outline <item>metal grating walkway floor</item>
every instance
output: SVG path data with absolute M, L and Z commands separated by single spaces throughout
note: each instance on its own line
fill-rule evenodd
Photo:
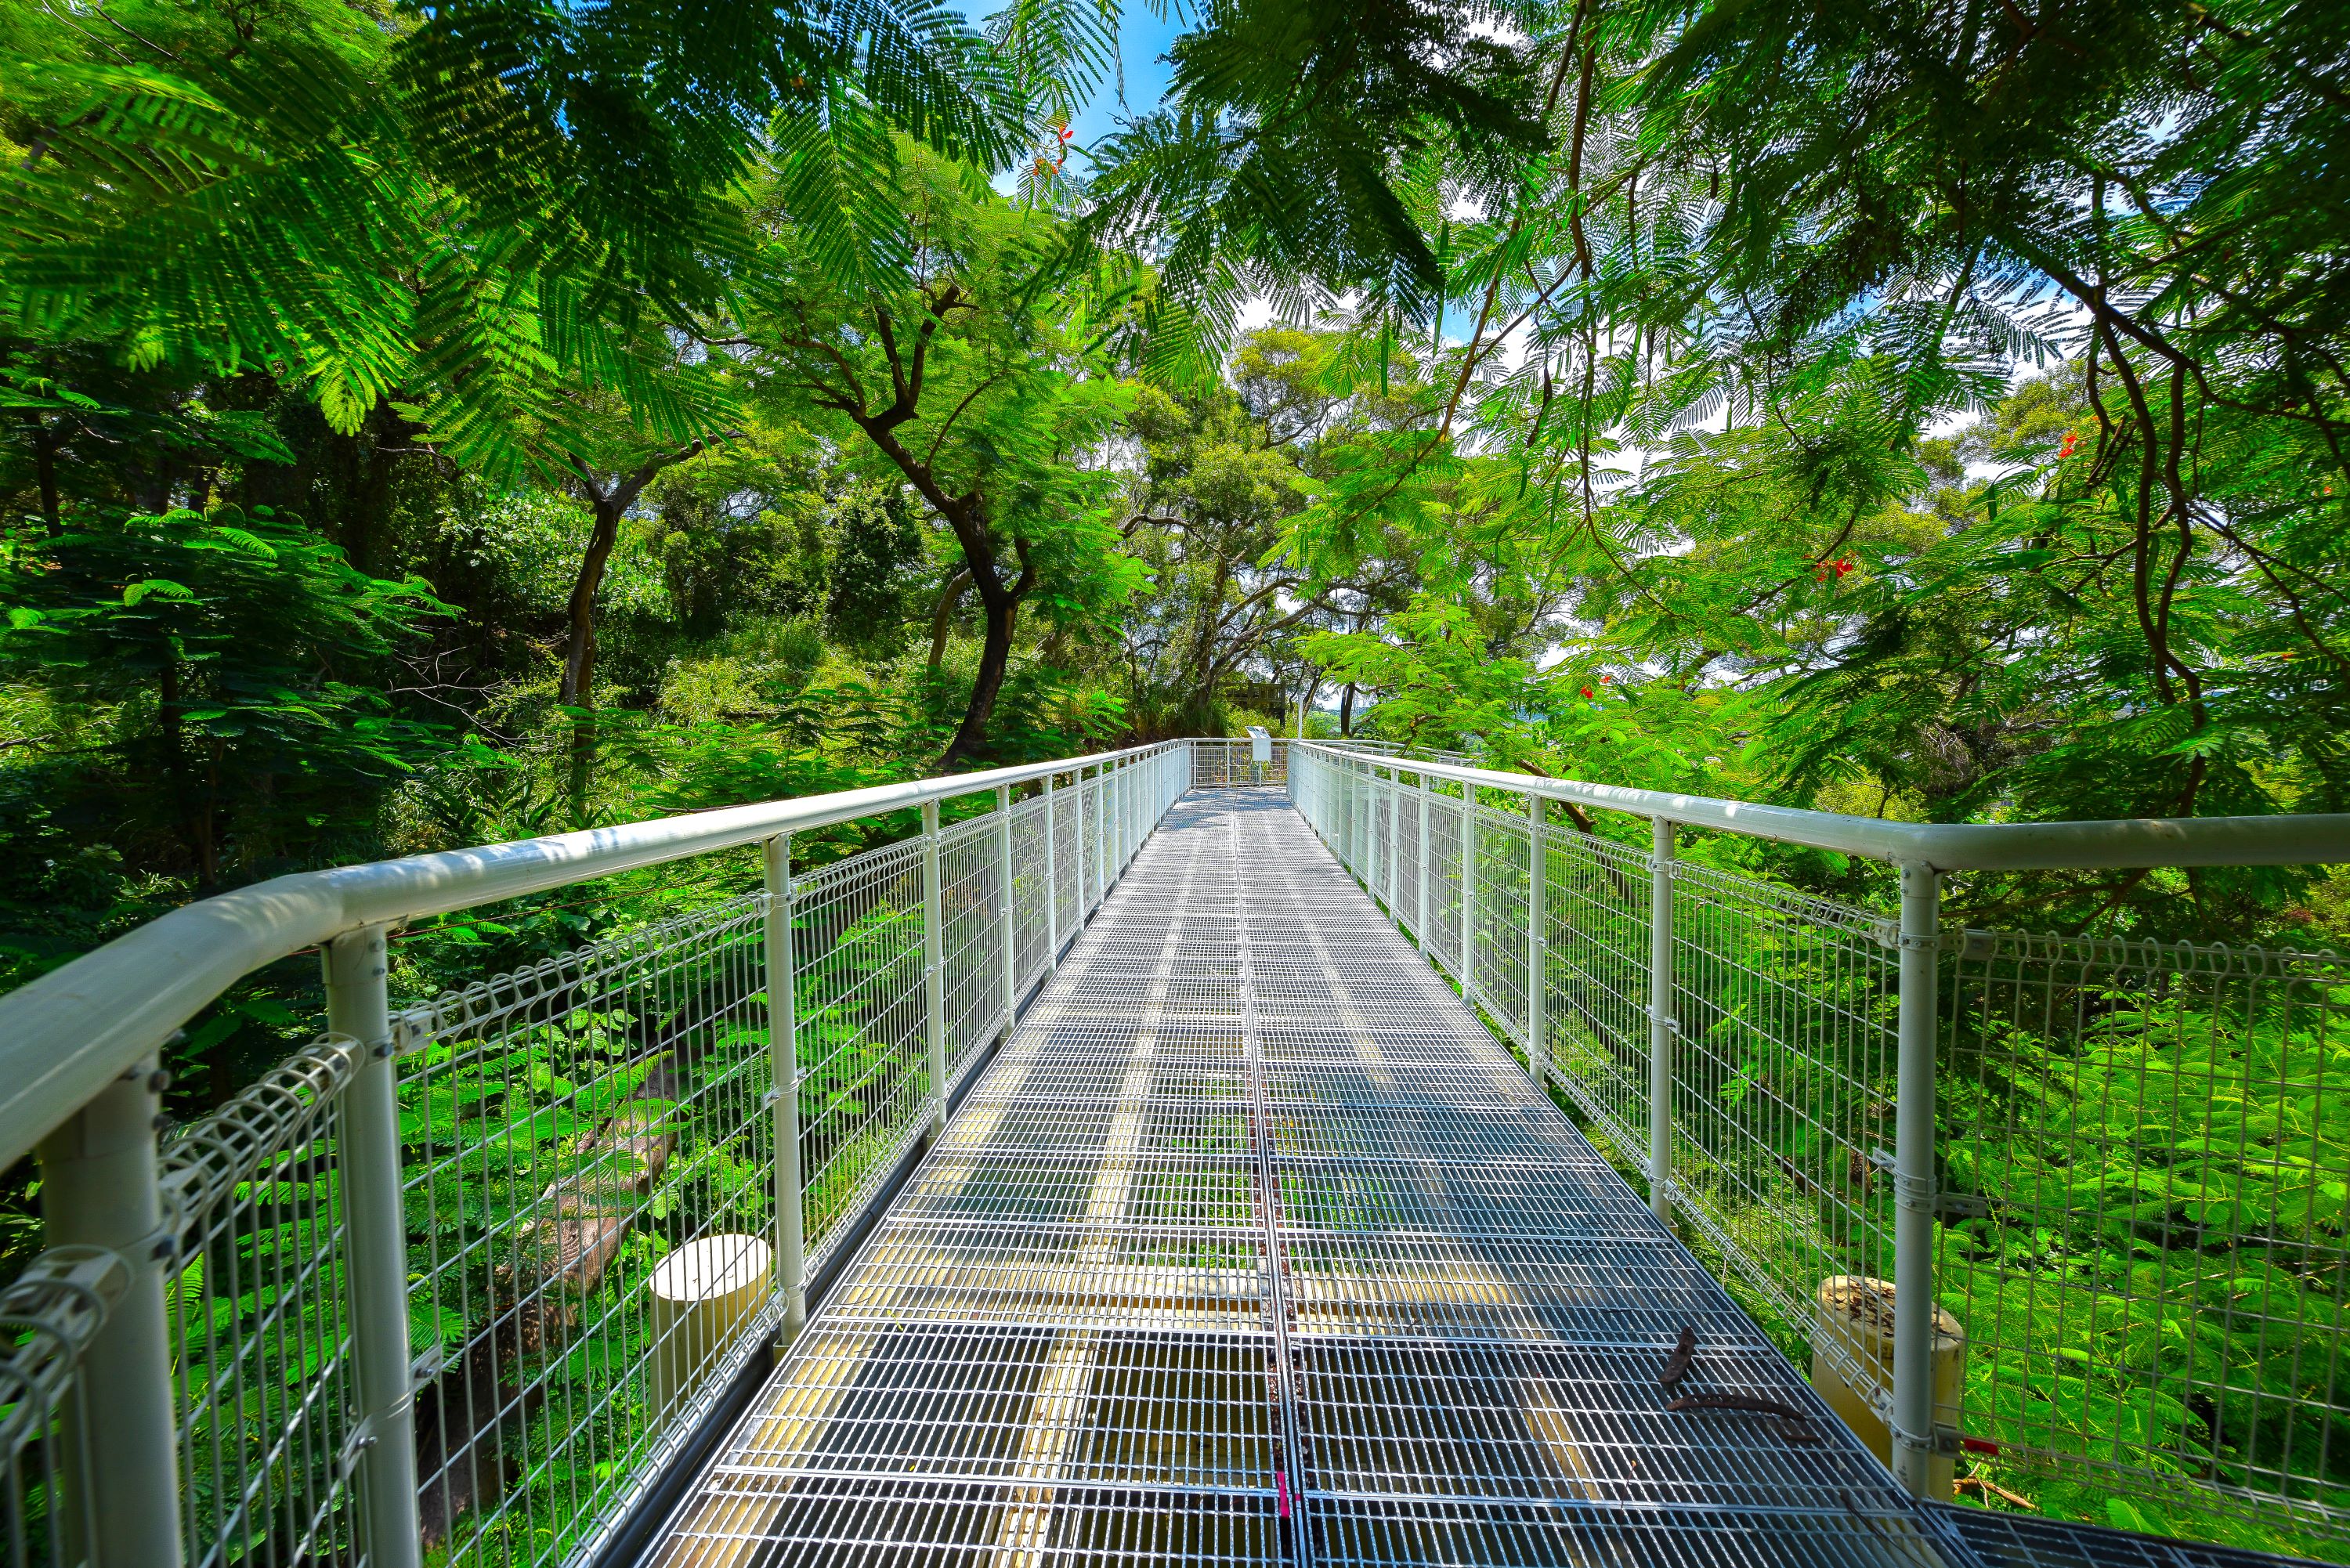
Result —
M 1150 1563 L 1926 1564 L 1945 1562 L 1950 1538 L 1905 1500 L 1749 1320 L 1652 1217 L 1327 854 L 1280 794 L 1227 790 L 1186 797 L 1153 836 L 678 1512 L 650 1560 L 664 1568 L 765 1568 L 774 1564 L 1098 1566 Z M 1669 1410 L 1657 1376 L 1683 1324 L 1698 1332 L 1696 1367 L 1679 1392 L 1761 1397 L 1812 1413 L 1806 1421 L 1736 1409 Z

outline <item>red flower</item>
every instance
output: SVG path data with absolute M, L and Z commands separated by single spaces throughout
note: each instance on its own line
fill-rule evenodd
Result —
M 1594 692 L 1592 689 L 1588 687 L 1585 687 L 1581 689 L 1581 696 L 1586 699 L 1590 699 L 1594 697 Z
M 2078 445 L 2078 438 L 2075 433 L 2068 431 L 2064 435 L 2058 457 L 2060 461 L 2066 459 L 2074 454 Z

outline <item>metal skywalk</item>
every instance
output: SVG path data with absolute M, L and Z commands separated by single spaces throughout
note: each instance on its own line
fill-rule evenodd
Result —
M 1190 795 L 1171 811 L 701 1480 L 651 1560 L 665 1568 L 822 1563 L 1701 1563 L 1904 1564 L 1939 1561 L 1905 1494 L 1340 868 L 1282 796 L 1255 791 Z M 1659 1382 L 1683 1325 L 1695 1329 L 1695 1362 L 1671 1395 Z
M 2350 863 L 2350 816 L 1999 825 L 1905 824 L 1489 772 L 1461 759 L 1263 738 L 1184 741 L 283 877 L 183 907 L 0 998 L 0 1169 L 38 1179 L 39 1251 L 0 1293 L 0 1568 L 1141 1568 L 1145 1563 L 1947 1564 L 1951 1568 L 2227 1568 L 2251 1554 L 2017 1513 L 2021 1486 L 2069 1513 L 2350 1561 L 2350 965 L 2336 955 L 1945 928 L 1945 878 L 2028 871 L 2189 879 L 2172 867 Z M 251 971 L 313 950 L 323 961 L 325 1031 L 217 1106 L 169 1086 Z M 598 939 L 457 971 L 452 915 L 495 935 L 515 902 L 593 883 Z M 1800 1355 L 1891 1462 L 1881 1467 L 1782 1353 Z M 1755 839 L 1798 846 L 1834 877 L 1791 872 Z

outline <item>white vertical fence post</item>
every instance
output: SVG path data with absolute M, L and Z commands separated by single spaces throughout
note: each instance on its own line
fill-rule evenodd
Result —
M 1012 823 L 1012 797 L 1010 785 L 999 785 L 995 793 L 1000 902 L 998 912 L 1001 948 L 1004 1038 L 1008 1041 L 1017 1014 L 1018 975 L 1015 956 L 1015 907 Z
M 1895 1321 L 1891 1434 L 1895 1479 L 1915 1497 L 1929 1494 L 1935 1438 L 1932 1354 L 1937 1314 L 1933 1262 L 1935 1182 L 1937 979 L 1939 943 L 1939 874 L 1929 865 L 1906 863 L 1900 868 L 1895 1243 Z
M 1549 1074 L 1546 941 L 1547 934 L 1547 858 L 1544 834 L 1544 801 L 1541 795 L 1530 793 L 1525 796 L 1529 843 L 1528 919 L 1526 961 L 1527 971 L 1528 1068 L 1536 1085 L 1545 1085 Z
M 1056 972 L 1060 955 L 1057 894 L 1057 824 L 1053 774 L 1047 774 L 1043 780 L 1045 846 L 1045 918 L 1047 943 L 1046 968 L 1048 973 Z
M 182 1562 L 172 1358 L 165 1303 L 157 1128 L 164 1075 L 151 1056 L 113 1082 L 37 1146 L 47 1246 L 90 1245 L 115 1250 L 129 1264 L 130 1283 L 89 1346 L 79 1375 L 84 1398 L 68 1405 L 66 1484 L 71 1501 L 52 1517 L 88 1519 L 95 1538 L 80 1544 L 99 1568 L 174 1568 Z
M 775 1237 L 778 1289 L 785 1302 L 785 1335 L 795 1336 L 806 1322 L 805 1204 L 796 1088 L 795 893 L 790 869 L 790 834 L 765 839 L 763 849 L 767 899 L 764 957 L 774 1106 Z
M 1474 961 L 1475 815 L 1477 791 L 1475 784 L 1463 783 L 1461 813 L 1461 857 L 1459 880 L 1461 909 L 1461 959 L 1460 978 L 1465 1000 L 1474 983 Z
M 941 867 L 939 803 L 931 800 L 922 805 L 923 948 L 927 1012 L 927 1055 L 933 1137 L 942 1136 L 946 1124 L 947 1077 L 943 957 L 943 903 Z
M 421 1557 L 413 1417 L 413 1388 L 407 1307 L 408 1263 L 388 986 L 388 927 L 369 926 L 332 940 L 322 955 L 328 1030 L 359 1043 L 365 1055 L 339 1106 L 339 1168 L 348 1234 L 357 1392 L 365 1443 L 355 1477 L 366 1521 L 369 1563 L 390 1568 L 414 1568 Z
M 1671 1223 L 1673 1179 L 1672 1103 L 1676 1034 L 1673 932 L 1674 894 L 1671 868 L 1676 851 L 1674 824 L 1666 817 L 1652 818 L 1649 981 L 1649 1136 L 1648 1167 L 1651 1210 L 1661 1222 Z
M 1418 833 L 1416 900 L 1414 934 L 1424 954 L 1432 951 L 1428 924 L 1430 870 L 1431 860 L 1430 842 L 1430 781 L 1426 772 L 1417 773 L 1417 822 Z

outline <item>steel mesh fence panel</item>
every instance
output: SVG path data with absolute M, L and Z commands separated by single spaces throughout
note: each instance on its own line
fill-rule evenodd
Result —
M 1083 830 L 1079 818 L 1083 794 L 1074 788 L 1056 788 L 1053 802 L 1054 864 L 1055 911 L 1055 933 L 1065 946 L 1083 923 L 1087 905 Z
M 163 1148 L 163 1181 L 177 1262 L 165 1294 L 175 1371 L 184 1558 L 189 1564 L 301 1564 L 357 1560 L 359 1535 L 347 1469 L 355 1397 L 350 1303 L 335 1108 L 362 1054 L 352 1042 L 329 1036 L 317 1041 L 209 1116 L 174 1135 Z
M 1081 780 L 1079 791 L 1082 802 L 1080 856 L 1081 916 L 1088 919 L 1100 901 L 1104 890 L 1105 828 L 1103 814 L 1106 793 L 1102 781 L 1097 777 Z
M 762 946 L 765 899 L 737 898 L 452 994 L 402 1016 L 399 1092 L 411 1260 L 411 1324 L 418 1355 L 434 1375 L 418 1395 L 420 1506 L 426 1542 L 457 1561 L 553 1563 L 572 1557 L 647 1483 L 653 1461 L 723 1373 L 755 1345 L 767 1293 L 718 1330 L 688 1330 L 660 1309 L 711 1278 L 763 1284 L 772 1267 L 774 1123 L 764 1108 L 771 1079 Z
M 942 956 L 946 967 L 947 1065 L 951 1085 L 977 1050 L 995 1035 L 1003 1022 L 1004 954 L 998 820 L 992 815 L 966 820 L 941 831 L 941 907 L 944 918 Z
M 1424 780 L 1416 788 L 1399 788 L 1392 809 L 1397 813 L 1397 871 L 1391 912 L 1400 926 L 1424 943 L 1428 934 L 1419 928 L 1419 903 L 1420 886 L 1420 836 L 1422 815 L 1419 807 Z
M 93 1521 L 89 1499 L 76 1495 L 70 1475 L 90 1463 L 86 1386 L 77 1375 L 83 1357 L 127 1284 L 128 1272 L 118 1255 L 102 1247 L 57 1247 L 41 1253 L 0 1296 L 0 1451 L 6 1459 L 5 1492 L 0 1494 L 0 1542 L 10 1568 L 73 1568 L 87 1562 Z
M 1816 1332 L 1817 1294 L 1831 1278 L 1892 1279 L 1893 1179 L 1880 1165 L 1894 1142 L 1898 962 L 1887 922 L 1872 914 L 1684 860 L 1673 864 L 1673 1197 L 1737 1272 L 1776 1312 L 1790 1345 L 1808 1343 L 1864 1395 L 1888 1385 L 1889 1366 L 1857 1355 L 1851 1335 Z
M 1473 990 L 1481 1004 L 1523 1046 L 1526 1044 L 1529 1018 L 1527 1005 L 1530 847 L 1529 826 L 1523 815 L 1478 806 L 1473 917 L 1475 952 L 1470 969 Z
M 1430 930 L 1422 935 L 1422 950 L 1458 980 L 1462 976 L 1463 908 L 1461 898 L 1462 803 L 1458 796 L 1433 793 L 1429 803 L 1429 858 L 1426 871 L 1430 882 L 1426 900 Z
M 1274 737 L 1269 745 L 1270 760 L 1256 761 L 1252 740 L 1196 739 L 1188 742 L 1191 754 L 1191 788 L 1284 786 L 1289 782 L 1286 742 Z
M 2235 1514 L 2310 1544 L 2350 1544 L 2350 1366 L 2345 1366 L 2345 1190 L 2350 1190 L 2350 965 L 2334 956 L 1967 931 L 1958 941 L 1939 1092 L 1945 1195 L 1938 1258 L 1939 1298 L 1966 1331 L 1962 1430 L 1997 1447 L 1998 1463 L 2121 1498 L 2170 1528 Z
M 928 1099 L 921 845 L 909 840 L 826 867 L 795 887 L 794 954 L 798 970 L 795 1040 L 807 1244 L 811 1260 L 825 1256 L 844 1219 L 860 1210 L 895 1159 L 917 1136 Z
M 1551 1058 L 1558 1083 L 1614 1144 L 1620 1160 L 1646 1164 L 1649 1101 L 1649 857 L 1604 839 L 1547 824 L 1544 829 L 1549 878 L 1545 888 Z
M 1012 813 L 1012 846 L 1014 870 L 1014 957 L 1016 991 L 1024 995 L 1045 971 L 1048 961 L 1047 901 L 1053 895 L 1046 883 L 1045 802 L 1039 797 L 1016 803 Z

